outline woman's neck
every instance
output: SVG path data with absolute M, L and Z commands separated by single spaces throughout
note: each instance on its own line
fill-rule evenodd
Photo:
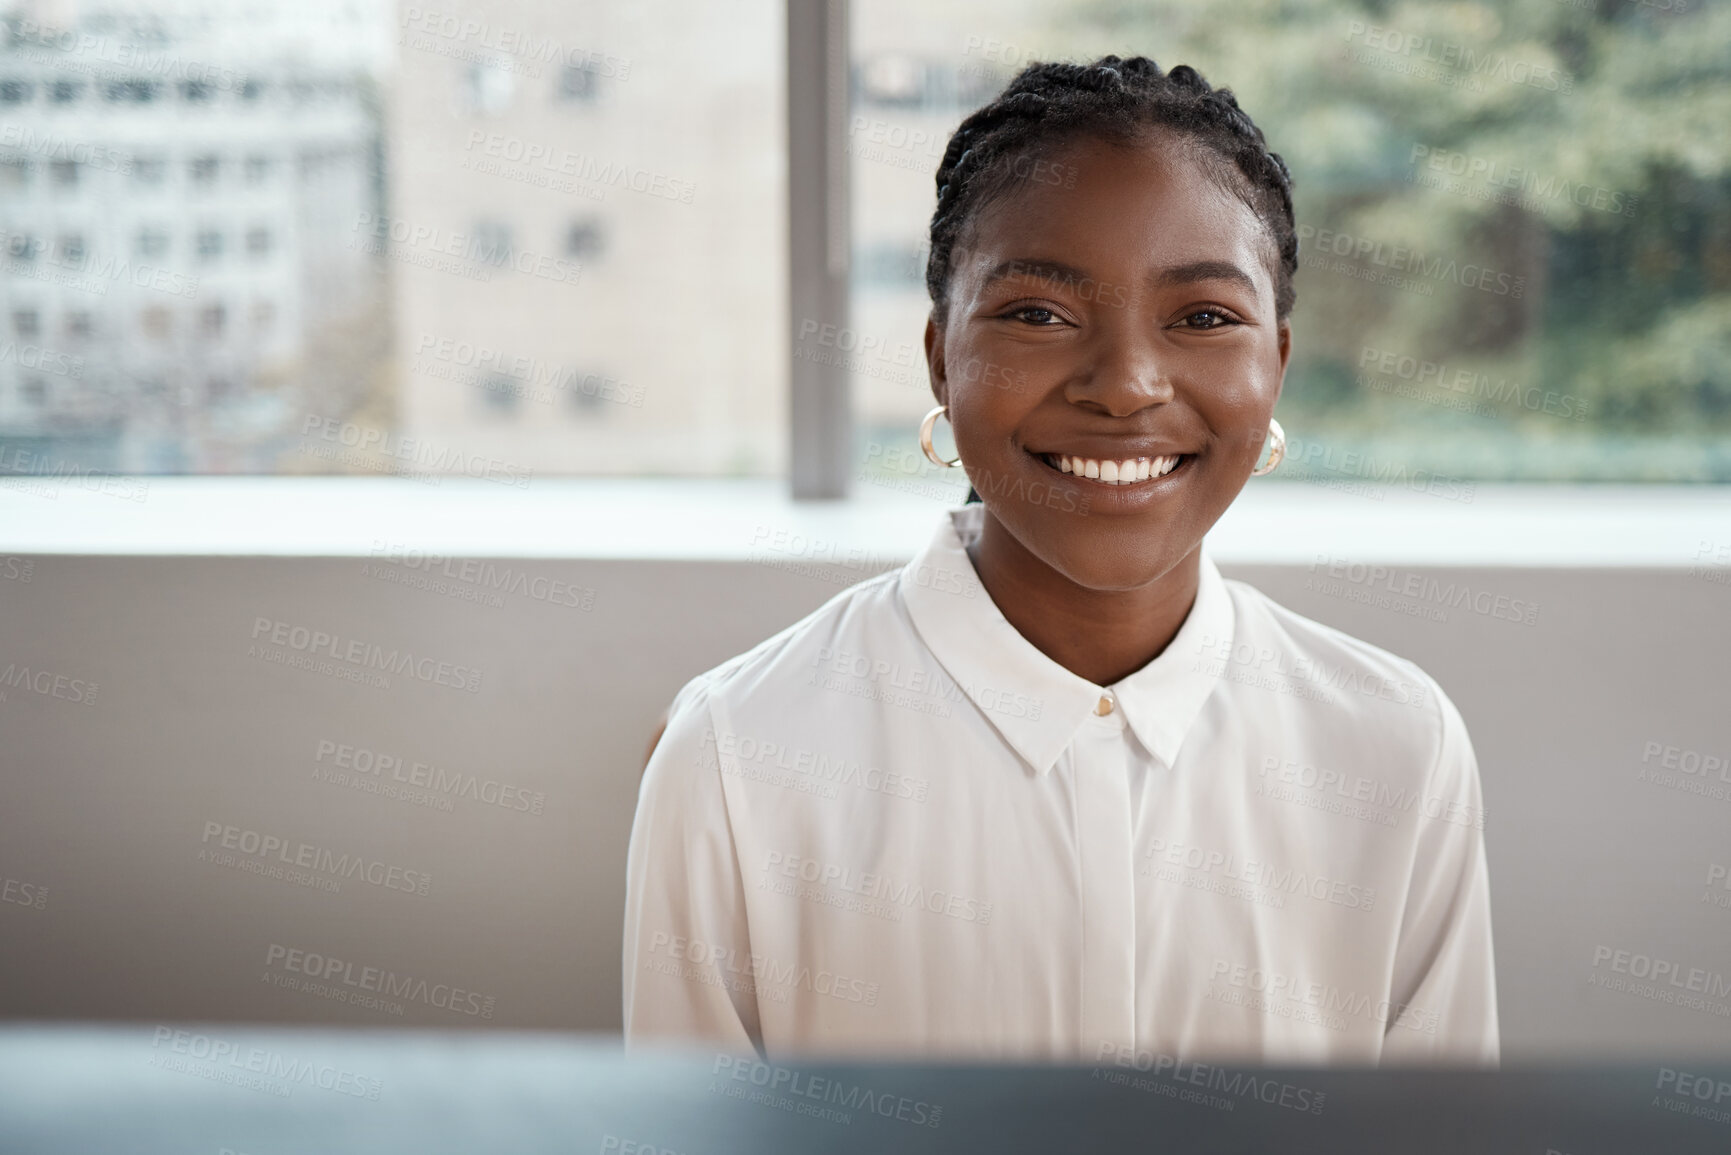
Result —
M 1094 590 L 1079 585 L 1027 550 L 988 510 L 983 512 L 980 535 L 966 544 L 966 550 L 986 592 L 1008 620 L 1031 644 L 1058 664 L 1097 685 L 1107 686 L 1142 668 L 1165 650 L 1188 616 L 1199 587 L 1200 547 L 1190 552 L 1171 570 L 1147 585 L 1127 590 Z

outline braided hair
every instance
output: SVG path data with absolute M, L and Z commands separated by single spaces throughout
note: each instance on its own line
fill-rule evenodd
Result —
M 1106 55 L 1087 65 L 1060 62 L 1032 63 L 1018 73 L 995 100 L 966 117 L 951 137 L 936 174 L 937 205 L 932 218 L 925 276 L 936 322 L 945 323 L 954 248 L 971 221 L 1010 186 L 1030 155 L 1051 142 L 1089 134 L 1128 144 L 1152 129 L 1166 129 L 1199 146 L 1193 153 L 1223 185 L 1240 197 L 1266 226 L 1279 257 L 1276 285 L 1276 317 L 1286 319 L 1296 299 L 1292 280 L 1299 264 L 1289 170 L 1227 88 L 1215 89 L 1192 67 L 1180 64 L 1165 74 L 1151 58 Z

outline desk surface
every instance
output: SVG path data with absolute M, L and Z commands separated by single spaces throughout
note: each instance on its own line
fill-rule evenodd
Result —
M 703 1155 L 835 1152 L 1232 1152 L 1526 1155 L 1688 1155 L 1731 1152 L 1731 1063 L 1684 1062 L 1473 1072 L 1222 1067 L 1151 1056 L 1150 1068 L 827 1063 L 770 1064 L 694 1051 L 623 1055 L 616 1040 L 549 1034 L 313 1031 L 186 1024 L 141 1026 L 0 1026 L 0 1149 L 10 1153 L 118 1152 L 223 1154 L 616 1152 L 620 1155 Z

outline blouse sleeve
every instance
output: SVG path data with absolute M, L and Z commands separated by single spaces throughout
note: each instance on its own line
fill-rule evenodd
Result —
M 1458 708 L 1431 682 L 1441 713 L 1441 735 L 1437 758 L 1419 807 L 1415 860 L 1397 944 L 1383 1049 L 1384 1063 L 1446 1063 L 1496 1067 L 1501 1060 L 1481 785 L 1476 758 Z
M 744 891 L 727 814 L 705 684 L 700 678 L 686 685 L 674 699 L 665 729 L 644 771 L 628 852 L 623 952 L 623 1013 L 626 1047 L 647 1042 L 699 1042 L 739 1054 L 761 1053 L 759 1024 L 745 913 Z

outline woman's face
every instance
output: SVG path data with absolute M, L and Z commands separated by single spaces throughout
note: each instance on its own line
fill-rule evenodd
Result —
M 926 347 L 935 397 L 945 405 L 963 465 L 987 510 L 1031 553 L 1084 588 L 1131 589 L 1154 582 L 1192 552 L 1242 488 L 1260 455 L 1288 360 L 1289 328 L 1275 317 L 1274 242 L 1251 209 L 1209 175 L 1180 139 L 1161 135 L 1134 149 L 1088 136 L 1017 168 L 1018 182 L 977 216 L 953 250 L 946 325 L 927 324 Z M 1063 457 L 1099 463 L 1147 462 L 1145 479 L 1118 485 L 1063 471 Z

